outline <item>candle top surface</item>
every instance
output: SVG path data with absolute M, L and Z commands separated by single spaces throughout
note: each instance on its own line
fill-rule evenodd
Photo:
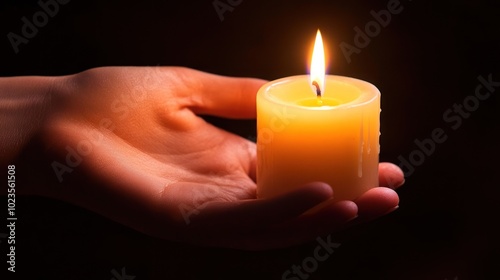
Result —
M 317 97 L 315 93 L 311 90 L 310 81 L 308 75 L 299 75 L 284 78 L 272 81 L 265 85 L 259 90 L 259 94 L 266 99 L 274 103 L 295 107 L 307 110 L 340 110 L 363 105 L 378 97 L 380 94 L 379 90 L 373 85 L 367 82 L 353 78 L 341 76 L 330 75 L 326 76 L 325 89 L 321 97 Z
M 339 106 L 342 102 L 336 99 L 320 97 L 311 97 L 313 98 L 308 98 L 299 100 L 295 103 L 300 106 L 311 107 L 332 107 Z

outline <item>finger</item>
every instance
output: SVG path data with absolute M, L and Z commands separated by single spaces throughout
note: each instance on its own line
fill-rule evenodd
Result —
M 256 154 L 255 154 L 251 157 L 249 173 L 249 177 L 255 182 L 256 182 L 257 163 L 256 162 Z
M 255 226 L 243 228 L 239 225 L 230 225 L 226 228 L 212 225 L 211 227 L 204 230 L 202 236 L 197 236 L 196 241 L 201 244 L 213 246 L 221 246 L 255 251 L 258 250 L 282 248 L 300 244 L 311 241 L 320 236 L 323 236 L 335 231 L 347 225 L 350 220 L 356 218 L 357 208 L 356 204 L 351 201 L 345 201 L 335 202 L 331 199 L 320 210 L 309 214 L 296 217 L 278 225 L 262 226 Z
M 391 163 L 384 162 L 379 164 L 379 185 L 385 187 L 391 188 L 392 189 L 396 189 L 404 184 L 405 181 L 403 172 L 398 166 Z
M 203 236 L 197 238 L 198 242 L 215 246 L 222 246 L 250 250 L 257 250 L 286 247 L 299 244 L 313 240 L 319 236 L 325 235 L 341 228 L 357 216 L 357 205 L 351 201 L 333 202 L 331 187 L 323 183 L 311 183 L 299 190 L 284 196 L 275 198 L 250 201 L 245 205 L 239 205 L 230 209 L 222 206 L 216 211 L 205 212 L 215 218 L 214 221 L 200 215 L 203 220 L 203 224 L 210 225 L 209 229 L 204 231 Z M 203 211 L 213 210 L 207 208 Z M 307 211 L 313 209 L 315 211 Z
M 378 187 L 371 189 L 365 193 L 355 201 L 358 207 L 358 213 L 359 217 L 356 219 L 356 223 L 365 222 L 380 217 L 393 211 L 397 209 L 399 202 L 399 198 L 397 194 L 394 190 L 384 187 Z
M 259 230 L 249 231 L 244 234 L 238 235 L 232 235 L 224 240 L 227 241 L 226 246 L 241 249 L 255 251 L 288 247 L 309 242 L 319 237 L 333 232 L 345 226 L 349 221 L 356 217 L 357 207 L 352 201 L 339 201 L 341 202 L 330 203 L 315 213 L 310 215 L 297 217 L 277 226 L 262 228 Z
M 323 236 L 339 230 L 348 224 L 348 222 L 357 217 L 358 207 L 353 201 L 340 201 L 336 202 L 330 200 L 320 206 L 323 206 L 317 211 L 305 214 L 284 223 L 269 231 L 262 232 L 259 242 L 253 246 L 252 250 L 258 250 L 268 248 L 282 248 L 300 244 L 311 241 L 320 236 Z
M 203 114 L 212 115 L 229 118 L 255 118 L 256 114 L 256 94 L 258 90 L 266 81 L 253 78 L 239 78 L 222 76 L 203 72 L 185 68 L 175 68 L 178 75 L 181 79 L 181 82 L 187 89 L 185 93 L 186 101 L 184 105 L 192 110 L 197 114 Z
M 230 153 L 233 156 L 237 157 L 239 162 L 242 166 L 247 175 L 256 183 L 256 143 L 247 139 L 231 134 L 227 137 L 235 140 L 231 143 L 235 146 L 228 145 L 230 144 L 225 144 L 226 151 Z M 228 172 L 233 173 L 235 170 L 234 166 L 229 165 Z
M 249 164 L 248 175 L 254 182 L 256 182 L 257 164 L 257 156 L 256 145 L 254 142 L 246 140 L 249 142 L 249 148 L 247 153 L 248 157 Z
M 193 223 L 206 224 L 210 225 L 219 224 L 223 227 L 229 226 L 239 228 L 253 228 L 276 224 L 291 218 L 296 217 L 319 204 L 331 198 L 333 193 L 331 187 L 324 183 L 310 183 L 294 191 L 278 197 L 265 199 L 249 200 L 229 203 L 225 202 L 215 202 L 207 204 L 206 208 L 193 220 Z

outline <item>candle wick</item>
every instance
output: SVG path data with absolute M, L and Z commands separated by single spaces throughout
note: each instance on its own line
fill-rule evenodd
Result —
M 313 81 L 312 84 L 316 89 L 316 91 L 317 97 L 321 97 L 321 90 L 317 81 Z

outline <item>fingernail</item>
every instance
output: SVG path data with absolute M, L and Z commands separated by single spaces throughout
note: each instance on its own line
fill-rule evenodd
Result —
M 403 186 L 406 180 L 404 178 L 403 181 L 397 186 L 398 188 L 402 186 L 402 184 Z
M 356 219 L 357 217 L 358 219 L 358 215 L 355 215 L 355 216 L 345 221 L 345 223 L 351 222 L 352 221 Z
M 396 206 L 390 209 L 386 212 L 382 215 L 386 215 L 398 209 L 399 207 L 399 205 Z

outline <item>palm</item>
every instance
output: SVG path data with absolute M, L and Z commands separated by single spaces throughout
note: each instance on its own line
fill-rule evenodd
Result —
M 167 238 L 203 244 L 256 249 L 285 246 L 305 241 L 340 226 L 356 215 L 357 207 L 351 202 L 332 203 L 327 201 L 332 195 L 328 186 L 315 184 L 286 196 L 265 200 L 255 200 L 255 144 L 207 123 L 196 114 L 212 114 L 224 117 L 249 118 L 255 116 L 255 93 L 263 81 L 252 79 L 231 79 L 180 68 L 98 68 L 70 77 L 70 87 L 75 95 L 52 119 L 43 134 L 48 146 L 64 159 L 69 147 L 81 153 L 82 161 L 76 168 L 77 172 L 68 175 L 70 187 L 53 195 L 91 209 L 146 233 Z M 370 205 L 376 216 L 394 206 L 396 193 L 379 190 L 360 199 L 361 204 Z M 317 227 L 326 221 L 332 222 L 321 230 L 304 233 L 309 227 Z M 322 208 L 307 214 L 302 213 L 325 200 Z M 283 239 L 283 234 L 294 230 L 299 233 Z

